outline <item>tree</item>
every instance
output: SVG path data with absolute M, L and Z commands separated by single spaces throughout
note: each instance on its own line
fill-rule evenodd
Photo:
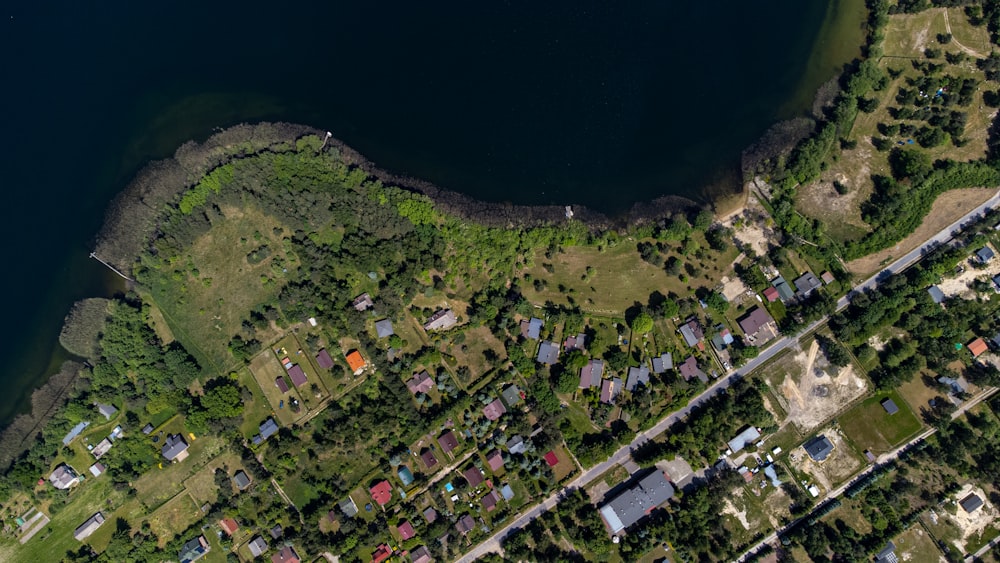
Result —
M 641 312 L 633 319 L 630 327 L 634 333 L 641 334 L 639 335 L 645 334 L 651 331 L 653 327 L 653 319 L 647 312 Z
M 623 371 L 628 365 L 628 356 L 620 347 L 616 346 L 604 354 L 604 358 L 610 368 L 615 371 Z
M 889 161 L 895 179 L 900 180 L 907 178 L 914 182 L 920 182 L 932 171 L 932 163 L 930 158 L 925 152 L 913 149 L 905 149 L 895 148 L 890 152 Z
M 693 227 L 695 230 L 704 231 L 708 229 L 714 219 L 714 215 L 710 209 L 704 208 L 696 216 L 693 223 Z

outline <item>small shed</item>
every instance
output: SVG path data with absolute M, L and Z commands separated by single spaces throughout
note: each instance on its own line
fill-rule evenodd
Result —
M 891 398 L 885 398 L 880 404 L 889 415 L 893 415 L 899 412 L 898 406 L 894 402 Z

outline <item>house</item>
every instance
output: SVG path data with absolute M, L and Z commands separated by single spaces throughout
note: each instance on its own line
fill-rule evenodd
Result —
M 474 466 L 472 466 L 465 470 L 462 474 L 468 483 L 470 487 L 475 488 L 484 482 L 484 477 L 480 469 Z
M 604 368 L 604 363 L 602 360 L 592 359 L 581 369 L 579 388 L 586 389 L 600 385 Z
M 880 404 L 889 415 L 894 415 L 899 411 L 898 407 L 891 398 L 885 398 Z
M 105 521 L 105 517 L 101 512 L 97 512 L 89 518 L 74 531 L 74 538 L 79 541 L 82 541 L 94 533 Z
M 434 381 L 425 369 L 406 382 L 406 386 L 411 393 L 415 395 L 419 393 L 428 393 L 435 385 Z
M 281 393 L 287 393 L 290 389 L 286 380 L 284 376 L 278 376 L 275 380 L 275 384 Z
M 456 528 L 458 532 L 462 534 L 463 536 L 474 529 L 475 529 L 475 521 L 469 514 L 465 514 L 460 518 L 456 524 Z
M 110 450 L 113 444 L 108 438 L 105 438 L 95 446 L 91 452 L 95 457 L 95 459 L 99 459 Z
M 794 297 L 794 292 L 783 277 L 779 275 L 779 276 L 772 280 L 772 287 L 774 287 L 778 293 L 779 299 L 784 302 Z
M 287 545 L 284 546 L 277 552 L 271 556 L 272 563 L 300 563 L 300 559 L 292 546 Z
M 111 405 L 103 404 L 98 402 L 93 404 L 97 407 L 99 413 L 107 419 L 105 420 L 109 420 L 117 413 L 117 409 Z
M 334 362 L 328 351 L 324 348 L 319 350 L 315 357 L 318 366 L 323 369 L 329 369 L 334 366 Z
M 169 461 L 173 461 L 182 462 L 188 455 L 187 450 L 189 446 L 179 434 L 174 434 L 167 437 L 161 450 L 161 454 Z
M 272 538 L 276 540 L 283 536 L 283 529 L 280 524 L 277 524 L 269 530 L 269 534 L 273 537 Z
M 390 336 L 394 335 L 393 327 L 390 319 L 383 319 L 375 322 L 375 327 L 378 338 L 386 338 Z
M 251 484 L 251 480 L 249 476 L 242 470 L 237 470 L 233 478 L 233 482 L 236 486 L 241 491 L 245 489 Z
M 665 371 L 673 369 L 673 365 L 672 354 L 668 352 L 669 353 L 664 353 L 659 356 L 652 359 L 653 373 L 658 374 L 664 373 Z
M 458 447 L 458 441 L 454 433 L 449 430 L 443 434 L 438 438 L 438 442 L 443 452 L 447 454 L 451 452 Z
M 585 351 L 585 334 L 577 334 L 577 335 L 568 337 L 565 341 L 563 345 L 563 349 L 567 352 L 573 350 Z
M 981 497 L 974 493 L 971 493 L 959 502 L 960 506 L 968 513 L 971 513 L 983 506 L 984 502 Z
M 617 377 L 611 380 L 606 379 L 602 380 L 602 385 L 599 399 L 601 403 L 609 404 L 613 403 L 619 393 L 621 385 L 621 380 Z
M 416 549 L 411 551 L 410 555 L 412 563 L 429 563 L 433 560 L 426 546 L 421 546 Z
M 550 451 L 543 456 L 543 458 L 548 466 L 553 467 L 555 466 L 560 462 L 554 451 Z
M 935 304 L 941 304 L 946 298 L 942 290 L 936 285 L 931 285 L 927 290 L 932 299 Z
M 484 496 L 481 500 L 482 506 L 487 512 L 491 512 L 496 509 L 496 507 L 499 501 L 499 496 L 496 491 L 491 491 Z
M 972 354 L 974 358 L 988 351 L 988 347 L 985 341 L 981 337 L 977 337 L 966 346 Z
M 147 423 L 141 430 L 144 435 L 149 435 L 154 429 L 154 428 L 151 423 Z
M 821 462 L 825 460 L 834 449 L 833 445 L 823 434 L 810 440 L 803 445 L 807 453 L 814 461 Z
M 989 246 L 985 246 L 980 249 L 976 251 L 975 255 L 978 262 L 984 265 L 988 263 L 993 259 L 995 255 L 992 249 Z
M 239 528 L 238 523 L 234 519 L 230 518 L 225 518 L 220 521 L 220 527 L 223 532 L 228 536 L 232 536 Z
M 376 549 L 372 556 L 372 563 L 381 563 L 385 561 L 391 557 L 393 553 L 392 549 L 388 545 L 384 544 L 380 544 Z
M 352 306 L 359 312 L 363 312 L 370 308 L 374 305 L 372 299 L 368 293 L 364 293 L 353 300 Z
M 505 484 L 501 487 L 500 492 L 501 495 L 505 500 L 510 501 L 514 497 L 514 493 L 512 489 L 509 484 Z
M 898 558 L 895 552 L 896 547 L 892 541 L 888 541 L 884 548 L 876 554 L 875 563 L 898 563 Z
M 433 452 L 434 451 L 430 449 L 426 449 L 420 456 L 421 459 L 426 469 L 430 469 L 435 466 L 438 462 Z
M 762 436 L 757 428 L 750 426 L 744 430 L 727 443 L 729 451 L 729 455 L 734 454 L 742 450 L 747 444 L 751 444 L 757 441 Z
M 307 377 L 300 365 L 294 364 L 286 371 L 293 385 L 297 387 L 301 387 L 307 383 Z
M 183 544 L 179 552 L 178 556 L 180 563 L 189 563 L 197 560 L 204 556 L 211 549 L 209 544 L 203 534 Z
M 698 366 L 697 361 L 693 355 L 687 358 L 683 363 L 679 364 L 678 369 L 681 376 L 687 381 L 696 378 L 704 383 L 708 383 L 708 377 Z
M 961 394 L 967 392 L 967 388 L 963 382 L 964 378 L 961 377 L 957 379 L 943 376 L 938 376 L 937 381 L 942 384 L 949 386 L 953 394 Z
M 347 354 L 345 358 L 348 363 L 350 369 L 355 375 L 359 375 L 366 365 L 366 363 L 359 351 L 353 350 Z
M 824 282 L 825 285 L 829 285 L 835 281 L 835 277 L 830 271 L 825 271 L 820 275 L 820 279 Z
M 559 354 L 559 347 L 551 341 L 543 341 L 540 345 L 536 359 L 538 362 L 548 365 L 552 365 L 557 362 Z
M 414 537 L 416 533 L 412 525 L 408 521 L 404 520 L 398 525 L 397 529 L 400 535 L 401 539 L 405 541 Z
M 540 332 L 544 325 L 543 320 L 534 317 L 529 320 L 522 320 L 520 324 L 521 334 L 524 338 L 529 339 L 536 340 L 540 339 Z
M 654 471 L 640 480 L 634 485 L 618 494 L 599 509 L 600 514 L 606 525 L 612 534 L 616 534 L 634 525 L 655 509 L 673 497 L 674 489 L 661 471 Z
M 507 440 L 506 444 L 505 444 L 508 450 L 511 454 L 523 454 L 526 450 L 527 445 L 524 441 L 522 437 L 517 435 Z
M 101 463 L 97 462 L 89 467 L 89 471 L 94 477 L 98 477 L 106 471 L 106 467 Z
M 262 537 L 258 535 L 249 542 L 248 546 L 251 553 L 254 557 L 260 556 L 268 550 L 268 545 Z
M 492 472 L 496 472 L 504 466 L 504 460 L 502 454 L 499 450 L 495 449 L 486 456 L 486 462 Z
M 501 391 L 501 396 L 508 407 L 513 407 L 522 401 L 520 389 L 514 384 L 510 384 Z
M 74 426 L 67 435 L 63 438 L 62 442 L 64 446 L 68 445 L 71 441 L 79 435 L 90 423 L 87 421 L 83 421 Z
M 272 418 L 268 418 L 265 422 L 259 425 L 259 430 L 261 438 L 265 440 L 274 434 L 278 433 L 279 429 L 276 423 Z
M 773 286 L 771 286 L 766 288 L 763 292 L 763 296 L 769 303 L 773 303 L 775 301 L 779 299 L 779 295 L 778 290 Z
M 679 331 L 688 347 L 696 347 L 699 349 L 703 350 L 704 348 L 702 341 L 704 337 L 703 331 L 697 321 L 692 319 L 680 327 Z
M 404 487 L 410 485 L 414 482 L 415 478 L 411 470 L 407 466 L 403 465 L 397 470 L 397 475 L 401 482 Z
M 391 484 L 387 480 L 383 480 L 370 488 L 370 493 L 373 499 L 380 506 L 384 506 L 391 500 L 392 492 Z
M 722 324 L 717 327 L 718 333 L 712 337 L 712 341 L 713 347 L 717 350 L 721 351 L 723 350 L 734 342 L 734 338 L 728 328 L 724 327 Z
M 486 405 L 483 409 L 483 413 L 486 418 L 492 421 L 498 420 L 502 415 L 506 413 L 506 409 L 502 401 L 498 398 Z
M 423 516 L 428 523 L 432 523 L 437 520 L 438 515 L 436 511 L 433 507 L 427 507 L 423 512 Z
M 353 517 L 357 515 L 359 511 L 357 505 L 353 499 L 350 495 L 338 503 L 338 508 L 348 517 Z
M 800 293 L 804 296 L 808 296 L 811 292 L 822 285 L 821 283 L 812 272 L 807 271 L 793 282 L 799 293 Z
M 650 371 L 645 365 L 638 367 L 630 367 L 628 373 L 625 385 L 625 389 L 630 392 L 634 392 L 638 385 L 649 386 L 650 377 L 649 379 Z
M 445 330 L 457 324 L 457 319 L 454 313 L 451 309 L 443 309 L 434 313 L 423 326 L 425 331 L 436 330 Z
M 755 337 L 763 329 L 768 329 L 775 333 L 775 321 L 763 307 L 756 307 L 742 318 L 737 321 L 742 331 L 749 337 Z

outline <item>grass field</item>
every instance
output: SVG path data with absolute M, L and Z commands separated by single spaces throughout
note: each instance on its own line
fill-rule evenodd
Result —
M 184 530 L 201 518 L 202 513 L 192 496 L 185 491 L 164 504 L 148 517 L 148 521 L 152 530 L 159 536 L 161 547 L 177 533 Z
M 249 367 L 260 389 L 266 398 L 281 425 L 289 426 L 301 417 L 305 412 L 304 406 L 300 413 L 293 413 L 289 405 L 290 398 L 300 398 L 299 394 L 288 379 L 285 370 L 271 349 L 266 349 L 253 358 Z M 275 384 L 275 379 L 280 376 L 284 376 L 290 388 L 287 393 L 282 393 Z
M 236 453 L 225 453 L 214 458 L 206 465 L 187 479 L 183 484 L 186 490 L 197 503 L 214 502 L 218 497 L 218 489 L 215 483 L 214 473 L 217 469 L 224 468 L 230 478 L 238 470 L 243 468 L 240 458 Z
M 470 372 L 470 378 L 459 381 L 461 385 L 466 388 L 473 386 L 478 379 L 501 363 L 506 360 L 506 352 L 502 344 L 492 333 L 488 327 L 484 326 L 456 333 L 452 336 L 442 339 L 441 352 L 455 357 L 458 366 L 467 366 Z M 496 358 L 491 361 L 486 359 L 486 354 L 493 354 Z
M 274 413 L 269 401 L 261 389 L 249 368 L 243 368 L 238 373 L 238 382 L 247 388 L 253 396 L 253 399 L 244 403 L 243 420 L 240 428 L 242 435 L 248 439 L 259 432 L 259 425 Z
M 185 440 L 189 443 L 188 456 L 184 461 L 177 463 L 171 463 L 161 459 L 162 463 L 146 472 L 134 482 L 138 500 L 149 509 L 153 509 L 174 496 L 184 488 L 183 482 L 191 475 L 203 467 L 218 455 L 224 445 L 222 440 L 213 436 L 202 436 L 192 441 L 188 435 L 184 432 Z M 171 425 L 179 423 L 170 423 L 168 433 L 176 431 Z
M 683 297 L 690 296 L 695 287 L 714 287 L 722 277 L 729 264 L 738 254 L 734 247 L 725 252 L 711 252 L 711 257 L 702 264 L 698 259 L 681 257 L 682 262 L 691 262 L 701 270 L 701 275 L 683 282 L 676 276 L 669 276 L 662 267 L 657 267 L 642 260 L 636 248 L 636 240 L 624 240 L 602 251 L 595 247 L 572 246 L 550 259 L 540 255 L 534 259 L 534 265 L 527 271 L 533 278 L 547 280 L 547 287 L 538 292 L 530 283 L 524 284 L 524 294 L 533 303 L 542 303 L 549 301 L 565 305 L 571 298 L 583 311 L 601 314 L 620 314 L 636 302 L 645 303 L 654 291 L 667 295 L 671 292 Z M 702 247 L 707 247 L 700 235 L 696 235 Z M 552 273 L 547 272 L 543 264 L 551 264 Z M 566 289 L 565 294 L 559 291 L 560 285 Z M 588 268 L 592 269 L 588 276 Z
M 896 390 L 888 392 L 881 392 L 865 400 L 839 417 L 838 421 L 847 438 L 863 450 L 867 449 L 876 455 L 887 452 L 904 442 L 922 429 L 922 424 Z M 889 415 L 880 403 L 886 399 L 891 399 L 900 409 L 896 414 Z
M 196 355 L 203 367 L 212 367 L 221 372 L 235 365 L 235 360 L 227 349 L 229 337 L 240 332 L 242 322 L 256 306 L 273 298 L 280 290 L 283 273 L 276 267 L 276 260 L 290 271 L 298 264 L 297 257 L 285 252 L 281 239 L 272 232 L 280 224 L 252 205 L 248 204 L 241 209 L 231 208 L 224 209 L 225 219 L 214 223 L 211 232 L 196 240 L 191 247 L 189 256 L 177 260 L 178 273 L 171 278 L 169 273 L 164 273 L 164 279 L 153 287 L 152 295 L 172 333 L 191 352 Z M 255 265 L 246 260 L 248 254 L 266 245 L 272 253 Z M 256 337 L 265 343 L 276 335 L 268 335 L 264 330 Z
M 897 547 L 897 554 L 900 560 L 912 563 L 940 563 L 944 558 L 933 540 L 920 524 L 916 524 L 898 536 L 893 540 Z

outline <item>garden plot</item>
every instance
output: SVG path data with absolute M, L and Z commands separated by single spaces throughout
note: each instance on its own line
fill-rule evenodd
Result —
M 831 428 L 822 433 L 833 444 L 834 449 L 824 461 L 816 462 L 800 447 L 793 451 L 790 458 L 798 471 L 805 473 L 812 477 L 825 493 L 832 490 L 855 474 L 862 467 L 863 462 L 843 438 L 840 432 Z

